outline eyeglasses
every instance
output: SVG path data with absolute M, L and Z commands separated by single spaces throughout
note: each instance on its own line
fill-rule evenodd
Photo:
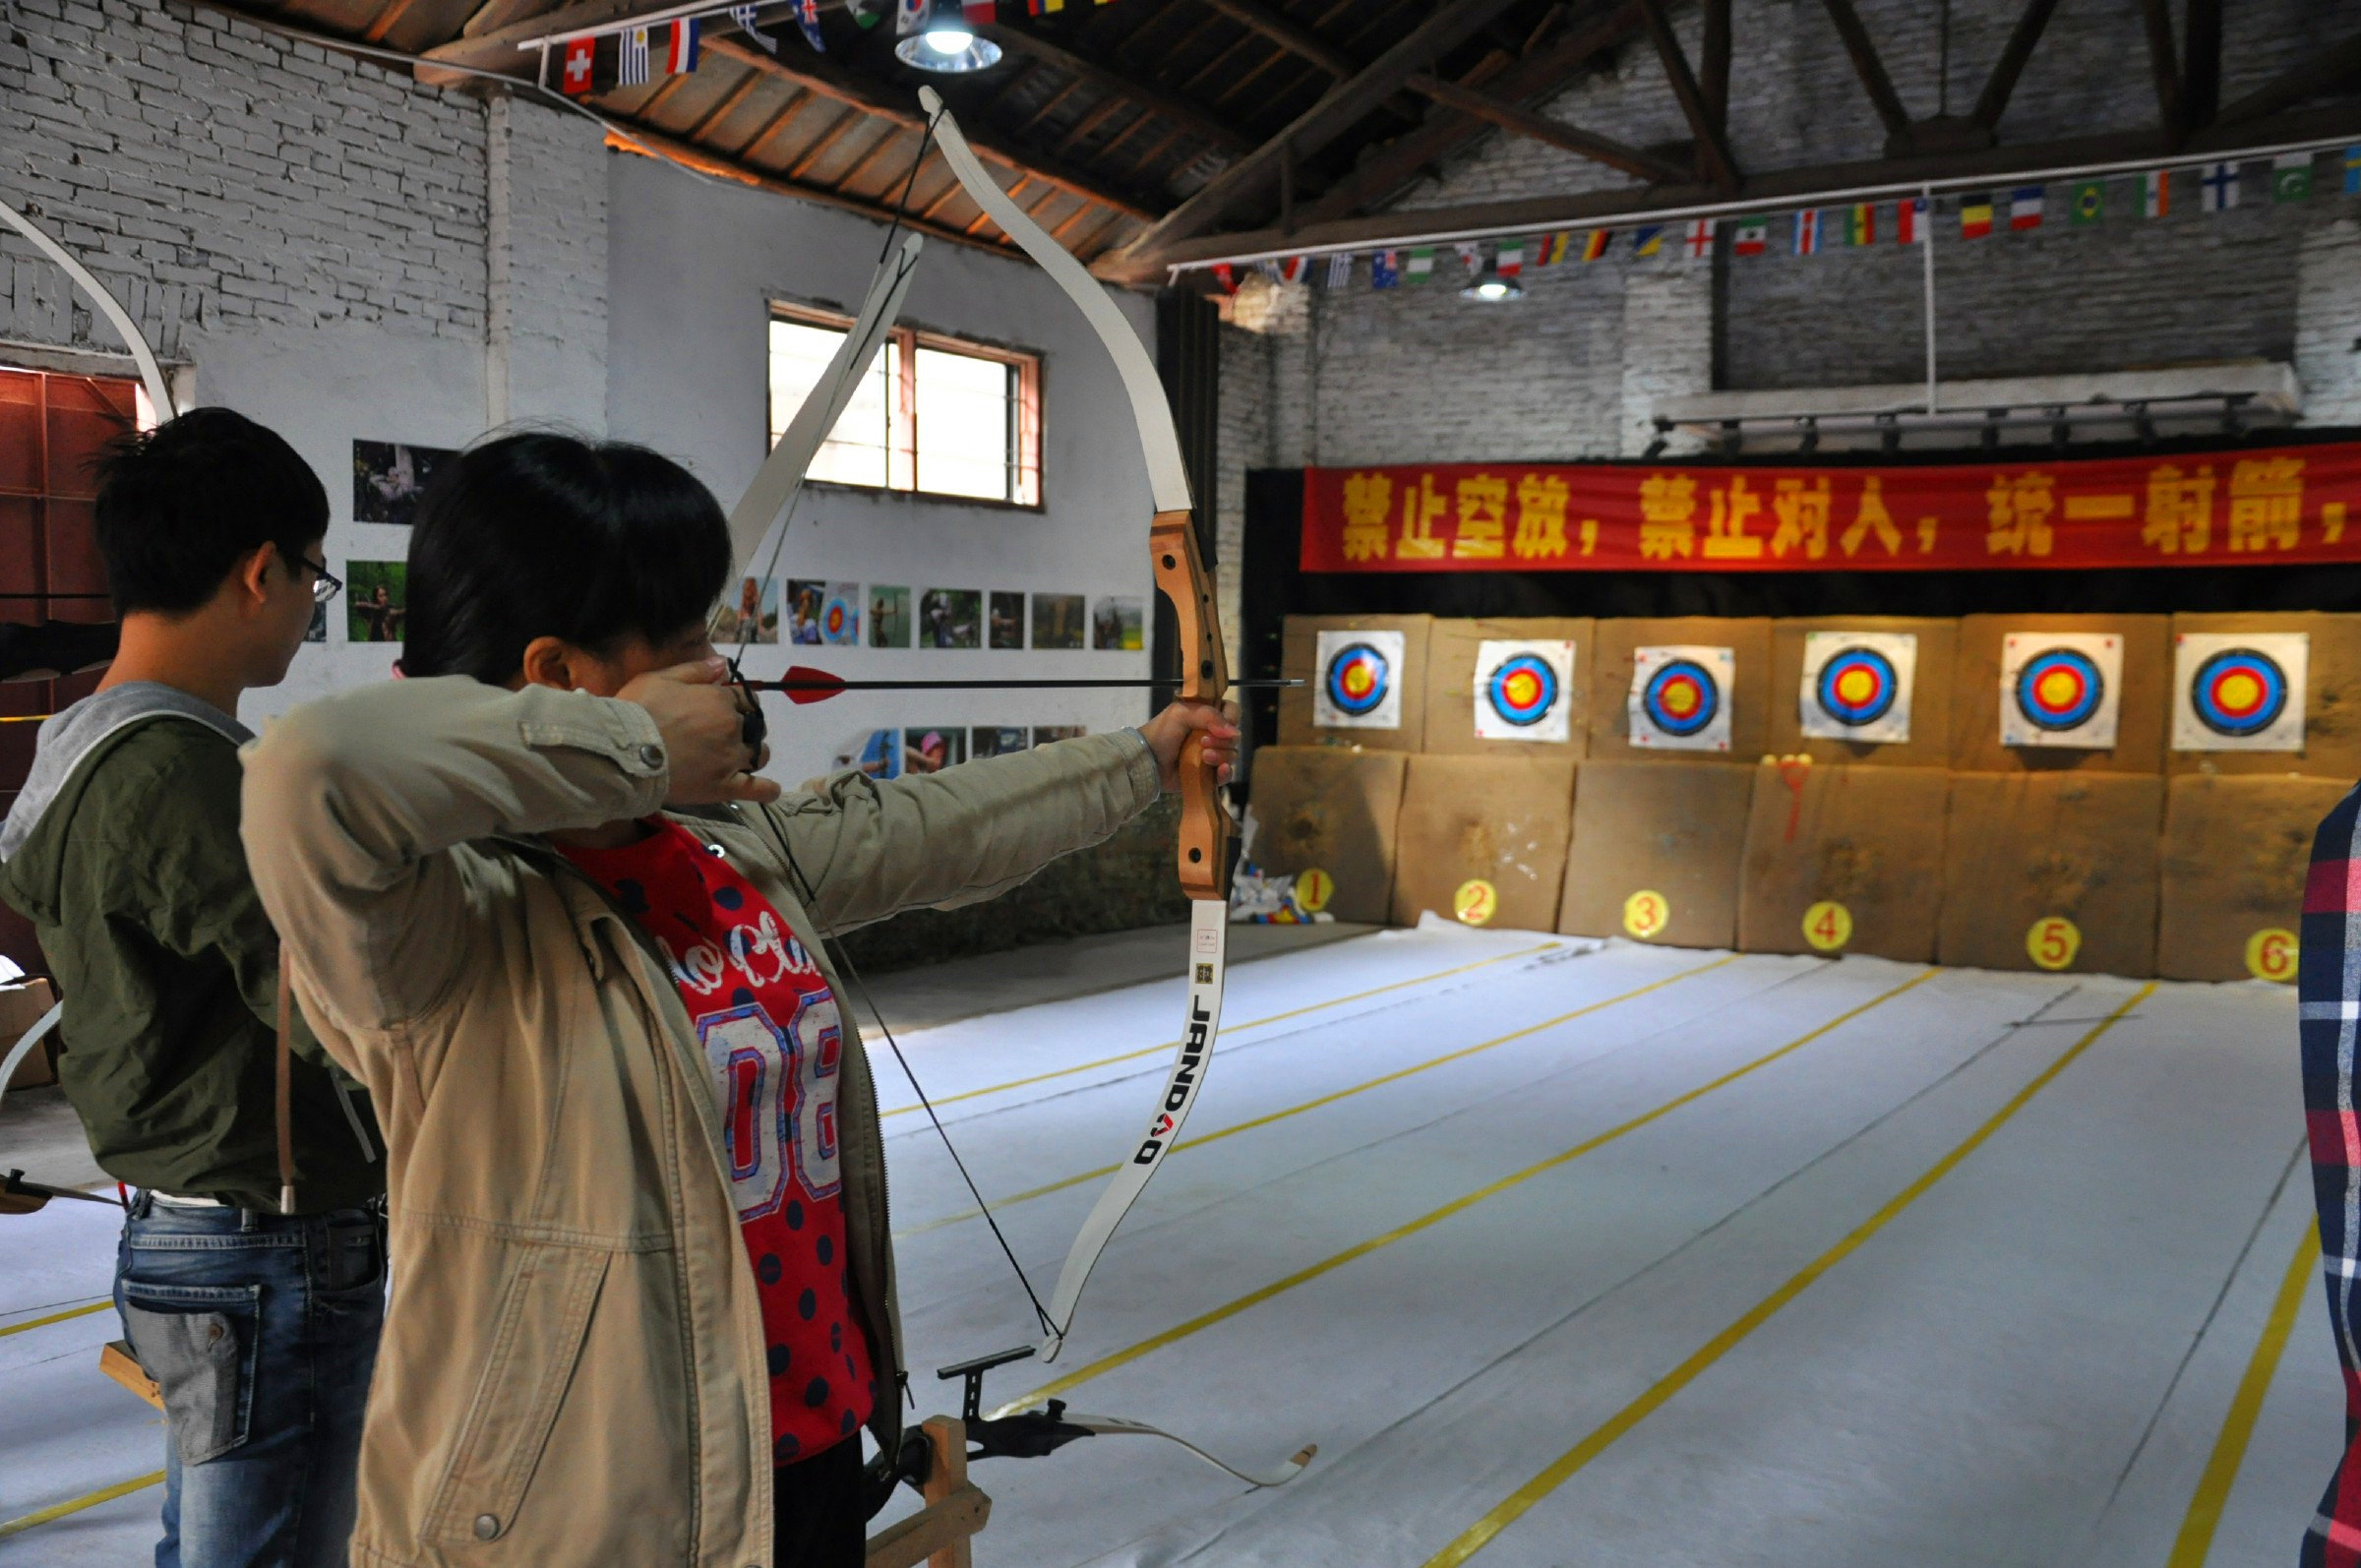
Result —
M 343 581 L 329 573 L 324 563 L 318 563 L 299 555 L 295 559 L 314 574 L 312 593 L 316 605 L 325 605 L 341 593 L 344 586 Z

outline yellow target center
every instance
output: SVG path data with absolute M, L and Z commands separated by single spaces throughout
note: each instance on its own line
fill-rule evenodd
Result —
M 1876 682 L 1870 672 L 1857 668 L 1841 671 L 1836 684 L 1837 694 L 1846 705 L 1859 705 L 1872 699 L 1875 694 Z
M 1357 697 L 1366 694 L 1373 687 L 1373 678 L 1366 664 L 1357 664 L 1348 668 L 1343 677 L 1343 684 L 1348 694 Z
M 1530 670 L 1521 670 L 1511 674 L 1504 685 L 1506 697 L 1512 705 L 1519 707 L 1529 706 L 1537 699 L 1539 693 L 1539 682 Z
M 1670 686 L 1663 694 L 1663 703 L 1667 712 L 1676 717 L 1686 717 L 1696 709 L 1698 702 L 1698 694 L 1690 684 L 1682 683 Z
M 2234 713 L 2241 713 L 2260 706 L 2263 699 L 2263 685 L 2250 672 L 2234 671 L 2222 680 L 2217 689 L 2218 699 L 2223 707 Z
M 2061 709 L 2071 707 L 2080 695 L 2080 683 L 2074 675 L 2064 670 L 2053 670 L 2040 676 L 2036 683 L 2036 694 L 2045 706 Z

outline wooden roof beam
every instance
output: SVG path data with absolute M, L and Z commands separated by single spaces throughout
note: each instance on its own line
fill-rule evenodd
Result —
M 2161 125 L 2176 146 L 2186 127 L 2180 86 L 2175 42 L 2168 0 L 2141 0 Z
M 1685 182 L 1690 171 L 1645 151 L 1483 93 L 1423 73 L 1408 80 L 1408 87 L 1441 104 L 1526 138 L 1553 146 L 1651 182 Z
M 1102 90 L 1121 97 L 1194 133 L 1211 144 L 1235 154 L 1246 152 L 1255 143 L 1232 123 L 1191 102 L 1129 76 L 1103 61 L 1016 27 L 997 25 L 982 29 L 982 33 L 1005 48 L 1088 82 Z
M 2057 7 L 2058 0 L 2028 0 L 1971 112 L 1971 118 L 1989 130 L 1995 131 L 2024 70 Z
M 2288 109 L 2307 98 L 2332 90 L 2350 79 L 2361 77 L 2361 32 L 2330 48 L 2313 53 L 2306 60 L 2241 99 L 2223 107 L 2215 118 L 2218 125 L 2238 125 Z
M 1851 0 L 1822 0 L 1854 70 L 1888 133 L 1890 151 L 1905 151 L 1910 143 L 1911 120 L 1892 84 L 1876 48 Z
M 1516 0 L 1444 0 L 1427 20 L 1407 33 L 1369 67 L 1333 87 L 1295 122 L 1222 171 L 1133 242 L 1135 249 L 1166 245 L 1206 232 L 1244 204 L 1265 196 L 1276 183 L 1284 156 L 1311 157 L 1347 134 L 1411 76 L 1428 70 L 1437 58 L 1508 9 Z
M 1639 0 L 1639 9 L 1661 58 L 1675 98 L 1689 122 L 1696 141 L 1698 160 L 1705 177 L 1725 193 L 1734 193 L 1740 179 L 1722 130 L 1714 124 L 1700 88 L 1666 15 L 1664 0 Z
M 2222 28 L 2221 0 L 2186 0 L 2183 36 L 2184 52 L 2181 103 L 2188 124 L 2200 127 L 2213 122 L 2219 105 Z

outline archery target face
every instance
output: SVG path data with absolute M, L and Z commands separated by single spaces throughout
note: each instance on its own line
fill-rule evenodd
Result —
M 1916 649 L 1914 633 L 1812 632 L 1806 633 L 1799 697 L 1801 734 L 1808 738 L 1882 744 L 1904 744 L 1909 740 Z
M 830 583 L 820 614 L 819 623 L 822 642 L 830 644 L 857 645 L 860 640 L 860 618 L 861 590 L 858 582 Z
M 1683 750 L 1727 753 L 1731 741 L 1730 695 L 1734 683 L 1734 649 L 1698 645 L 1642 646 L 1635 650 L 1632 683 L 1627 698 L 1627 723 L 1631 746 L 1655 750 Z
M 2308 633 L 2183 633 L 2176 636 L 2172 748 L 2184 752 L 2234 751 L 2298 752 L 2304 747 L 2308 649 Z
M 1484 640 L 1480 643 L 1474 677 L 1474 727 L 1479 738 L 1561 743 L 1570 739 L 1571 690 L 1576 648 L 1571 640 Z
M 2117 745 L 2122 664 L 2121 638 L 2110 633 L 2028 633 L 2005 635 L 2000 678 L 2001 745 L 2019 747 L 2051 747 L 2103 750 Z
M 1313 698 L 1315 727 L 1326 728 L 1399 729 L 1401 720 L 1401 685 L 1405 656 L 1405 633 L 1399 631 L 1344 632 L 1322 630 L 1317 634 Z

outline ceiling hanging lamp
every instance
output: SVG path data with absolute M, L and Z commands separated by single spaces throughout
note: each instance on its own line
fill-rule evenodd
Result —
M 1002 52 L 998 44 L 977 34 L 977 24 L 961 0 L 924 0 L 919 22 L 895 46 L 896 57 L 914 68 L 939 74 L 961 74 L 988 69 L 999 62 Z M 975 4 L 973 13 L 989 21 L 992 9 L 989 4 Z

